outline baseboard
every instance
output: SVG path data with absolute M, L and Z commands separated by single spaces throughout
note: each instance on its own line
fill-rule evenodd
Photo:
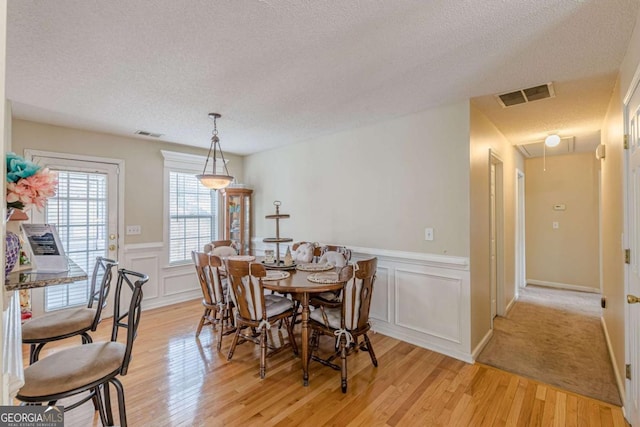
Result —
M 493 334 L 493 329 L 490 329 L 485 335 L 478 345 L 476 346 L 472 352 L 472 358 L 474 362 L 477 358 L 479 354 L 484 348 L 487 344 L 491 338 Z M 510 304 L 509 308 L 512 305 Z
M 610 338 L 604 317 L 602 315 L 601 319 L 601 323 L 605 337 L 606 342 L 608 351 L 613 368 L 615 377 L 623 408 L 625 407 L 625 398 L 626 396 L 624 382 L 621 376 L 617 366 L 615 354 L 611 343 Z
M 515 304 L 516 300 L 515 296 L 514 298 L 511 299 L 511 300 L 508 304 L 505 309 L 505 316 L 508 315 L 508 314 Z
M 593 293 L 600 293 L 600 289 L 586 286 L 576 285 L 554 282 L 544 281 L 531 279 L 527 279 L 527 284 L 543 286 L 575 291 Z
M 190 291 L 184 292 L 177 294 L 150 299 L 146 301 L 143 300 L 143 311 L 150 310 L 162 307 L 180 303 L 187 301 L 200 299 L 202 298 L 202 294 L 200 290 L 195 291 L 191 290 Z
M 442 346 L 418 336 L 406 333 L 395 326 L 388 324 L 385 322 L 375 322 L 372 326 L 372 330 L 377 333 L 391 337 L 438 353 L 460 360 L 467 363 L 473 364 L 474 360 L 471 354 Z

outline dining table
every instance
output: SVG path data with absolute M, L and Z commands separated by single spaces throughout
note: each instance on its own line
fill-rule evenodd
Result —
M 335 291 L 343 288 L 345 282 L 327 283 L 318 283 L 308 280 L 309 275 L 315 273 L 312 271 L 304 271 L 293 269 L 289 271 L 289 277 L 277 280 L 263 280 L 263 288 L 283 294 L 292 294 L 293 298 L 300 301 L 302 309 L 301 317 L 302 335 L 302 344 L 301 342 L 302 355 L 303 385 L 308 387 L 309 381 L 309 375 L 308 371 L 309 359 L 309 318 L 310 312 L 309 303 L 311 294 L 316 294 L 326 292 Z

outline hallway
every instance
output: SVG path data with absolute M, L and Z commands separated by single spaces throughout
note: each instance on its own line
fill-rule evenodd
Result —
M 477 361 L 574 392 L 617 405 L 621 403 L 600 320 L 601 312 L 599 294 L 564 290 L 530 285 L 520 291 L 520 297 L 506 317 L 497 317 L 494 322 L 494 332 L 492 338 L 478 357 Z

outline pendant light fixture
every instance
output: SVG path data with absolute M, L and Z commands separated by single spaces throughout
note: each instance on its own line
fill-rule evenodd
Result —
M 558 134 L 554 134 L 547 136 L 545 140 L 545 145 L 548 147 L 554 147 L 558 146 L 561 140 L 561 139 Z
M 223 153 L 220 146 L 217 128 L 217 119 L 221 117 L 221 115 L 217 113 L 209 113 L 209 117 L 213 118 L 214 122 L 214 128 L 212 133 L 211 144 L 202 174 L 196 176 L 198 179 L 205 187 L 216 190 L 228 187 L 234 179 L 234 177 L 229 175 Z M 216 150 L 219 151 L 226 175 L 217 174 L 216 164 L 217 162 L 217 155 Z M 207 174 L 206 170 L 213 150 L 213 165 L 211 174 Z

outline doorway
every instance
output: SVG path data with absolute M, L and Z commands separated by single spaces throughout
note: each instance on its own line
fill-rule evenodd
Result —
M 89 296 L 89 282 L 97 256 L 102 256 L 117 260 L 119 244 L 119 198 L 121 161 L 117 160 L 94 158 L 55 153 L 26 150 L 27 157 L 33 161 L 58 173 L 58 186 L 55 197 L 50 198 L 42 211 L 34 211 L 32 219 L 33 223 L 48 223 L 55 224 L 68 258 L 80 266 L 89 276 L 88 280 L 69 284 L 45 288 L 44 291 L 32 292 L 32 310 L 35 315 L 75 306 L 83 306 L 87 304 Z M 109 304 L 103 315 L 108 316 L 112 314 L 113 304 Z
M 519 294 L 519 289 L 526 287 L 526 274 L 525 229 L 525 175 L 521 170 L 516 169 L 516 206 L 515 212 L 516 226 L 515 233 L 515 299 L 517 299 Z
M 503 181 L 503 161 L 496 153 L 490 150 L 489 156 L 490 164 L 489 189 L 490 201 L 490 272 L 491 306 L 491 326 L 493 329 L 493 324 L 495 317 L 504 315 L 504 248 L 504 204 Z

